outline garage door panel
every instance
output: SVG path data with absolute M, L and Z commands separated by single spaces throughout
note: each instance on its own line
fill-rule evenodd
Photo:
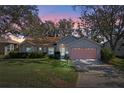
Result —
M 73 59 L 96 59 L 96 49 L 94 48 L 73 48 L 71 49 L 70 58 Z

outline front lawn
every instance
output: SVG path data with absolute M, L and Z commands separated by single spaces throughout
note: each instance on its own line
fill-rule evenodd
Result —
M 65 62 L 63 63 L 58 60 L 46 58 L 47 59 L 1 59 L 0 62 L 0 87 L 75 87 L 77 78 L 77 74 L 71 66 Z
M 117 68 L 123 71 L 124 71 L 124 59 L 118 58 L 116 57 L 114 58 L 109 62 Z

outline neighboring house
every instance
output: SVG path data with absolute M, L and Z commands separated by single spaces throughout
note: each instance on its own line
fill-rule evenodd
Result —
M 4 54 L 5 55 L 12 51 L 16 50 L 18 47 L 18 42 L 14 41 L 10 39 L 7 39 L 0 37 L 0 54 Z
M 54 55 L 55 52 L 60 52 L 61 58 L 65 58 L 65 56 L 67 56 L 71 59 L 95 59 L 99 60 L 100 58 L 100 52 L 101 46 L 97 43 L 93 41 L 83 37 L 82 38 L 78 38 L 71 35 L 72 36 L 67 36 L 60 39 L 59 37 L 55 37 L 39 38 L 29 38 L 25 40 L 25 41 L 20 44 L 20 52 L 37 52 L 46 53 L 50 55 Z
M 20 45 L 19 50 L 21 52 L 33 52 L 42 53 L 46 53 L 50 55 L 53 55 L 55 51 L 56 47 L 56 43 L 58 42 L 59 38 L 60 37 L 47 37 L 45 38 L 28 38 L 23 41 Z
M 97 43 L 87 38 L 83 37 L 79 38 L 72 36 L 69 36 L 65 37 L 59 40 L 59 42 L 57 44 L 57 50 L 59 50 L 62 58 L 63 57 L 66 55 L 68 55 L 70 59 L 95 59 L 99 60 L 101 56 L 100 57 L 100 52 L 101 48 L 100 44 Z
M 115 49 L 115 55 L 117 56 L 124 57 L 124 38 L 123 38 L 119 40 Z M 107 42 L 103 44 L 103 47 L 110 47 L 110 46 L 109 42 Z

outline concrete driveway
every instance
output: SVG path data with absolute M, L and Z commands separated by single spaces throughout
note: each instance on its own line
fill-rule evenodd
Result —
M 75 61 L 74 63 L 75 67 L 78 72 L 78 78 L 76 87 L 81 88 L 113 88 L 124 87 L 124 73 L 119 71 L 111 65 L 105 64 L 104 64 L 97 62 L 94 64 L 90 63 L 89 61 L 85 60 L 86 61 Z M 88 61 L 89 63 L 87 63 Z

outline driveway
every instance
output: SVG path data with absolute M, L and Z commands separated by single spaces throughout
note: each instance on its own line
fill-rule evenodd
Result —
M 104 64 L 97 62 L 94 64 L 90 63 L 86 63 L 90 61 L 88 61 L 84 60 L 86 61 L 81 62 L 83 61 L 78 61 L 74 62 L 76 70 L 78 71 L 78 75 L 77 86 L 75 87 L 82 88 L 113 88 L 124 87 L 124 73 L 123 73 L 119 71 L 111 65 L 105 64 Z

